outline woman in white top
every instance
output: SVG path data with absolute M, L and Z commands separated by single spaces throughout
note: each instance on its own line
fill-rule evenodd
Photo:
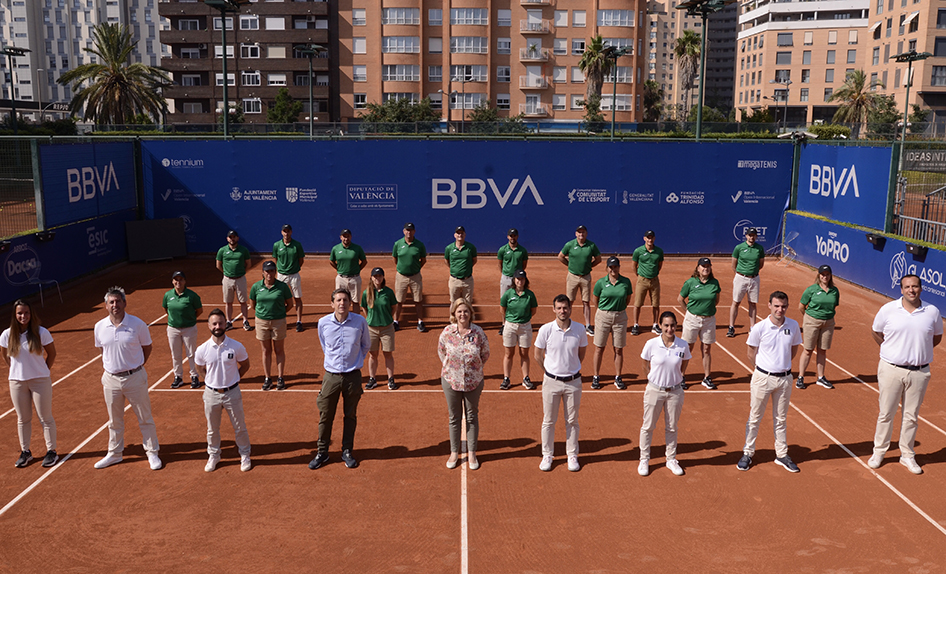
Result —
M 56 449 L 56 427 L 51 408 L 52 387 L 50 371 L 56 356 L 56 351 L 51 334 L 46 328 L 40 326 L 40 321 L 28 303 L 18 299 L 14 304 L 14 311 L 9 328 L 0 333 L 0 354 L 9 368 L 9 384 L 12 401 L 18 417 L 17 427 L 21 449 L 21 454 L 15 463 L 15 467 L 25 467 L 33 458 L 30 450 L 32 406 L 36 408 L 37 414 L 43 427 L 47 451 L 42 463 L 43 467 L 52 467 L 58 460 Z
M 665 419 L 666 466 L 672 473 L 679 476 L 685 474 L 676 459 L 677 425 L 684 401 L 683 376 L 691 356 L 689 345 L 676 335 L 677 320 L 673 311 L 665 311 L 659 317 L 660 336 L 649 340 L 642 349 L 643 371 L 649 375 L 643 401 L 644 410 L 640 438 L 640 462 L 638 471 L 641 476 L 647 476 L 649 472 L 650 446 L 654 427 L 662 410 Z

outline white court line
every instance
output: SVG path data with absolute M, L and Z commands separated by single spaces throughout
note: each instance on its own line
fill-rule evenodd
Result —
M 468 462 L 461 466 L 461 520 L 460 543 L 461 548 L 460 569 L 461 575 L 468 575 L 469 553 L 468 534 L 467 467 Z M 465 438 L 461 444 L 461 453 L 467 453 L 467 442 Z M 464 418 L 465 416 L 465 407 L 464 409 Z

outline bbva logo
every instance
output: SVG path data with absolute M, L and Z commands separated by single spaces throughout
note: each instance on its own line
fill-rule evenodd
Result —
M 475 209 L 482 208 L 488 203 L 487 185 L 501 208 L 505 208 L 517 186 L 519 179 L 515 177 L 506 188 L 505 192 L 501 192 L 492 177 L 486 180 L 471 178 L 460 179 L 460 207 L 464 209 Z M 435 178 L 431 180 L 432 186 L 432 209 L 448 209 L 456 207 L 458 202 L 457 191 L 457 184 L 455 180 L 443 178 Z M 537 205 L 545 205 L 530 175 L 525 177 L 512 201 L 512 205 L 518 205 L 527 192 L 531 193 Z
M 100 171 L 97 167 L 70 168 L 66 170 L 69 203 L 96 198 L 96 193 L 100 196 L 111 190 L 113 184 L 116 191 L 120 189 L 118 179 L 112 162 L 110 161 L 107 166 L 103 166 Z
M 27 285 L 30 280 L 40 276 L 41 262 L 38 253 L 26 244 L 22 243 L 13 248 L 4 261 L 3 266 L 3 275 L 8 283 L 15 286 Z
M 859 191 L 855 167 L 852 163 L 849 171 L 846 167 L 838 173 L 838 168 L 826 165 L 822 166 L 811 164 L 809 194 L 837 198 L 839 194 L 845 196 L 853 183 L 854 196 L 859 198 Z

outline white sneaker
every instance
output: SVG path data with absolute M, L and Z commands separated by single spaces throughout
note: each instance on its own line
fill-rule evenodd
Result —
M 868 466 L 872 469 L 878 469 L 882 464 L 884 454 L 874 453 L 868 461 Z
M 149 462 L 151 470 L 160 470 L 163 465 L 161 460 L 157 452 L 147 452 L 147 455 Z
M 910 457 L 901 457 L 899 462 L 911 472 L 916 475 L 922 474 L 922 469 L 916 462 L 914 458 Z
M 542 471 L 546 472 L 551 470 L 553 461 L 553 457 L 551 455 L 547 455 L 542 458 L 539 468 Z
M 641 460 L 638 467 L 638 474 L 643 477 L 649 475 L 649 460 Z
M 205 472 L 213 472 L 220 461 L 220 457 L 219 454 L 211 454 L 205 467 Z
M 580 467 L 577 456 L 568 456 L 568 470 L 572 472 L 576 472 L 580 470 Z
M 666 466 L 674 475 L 679 476 L 683 476 L 684 472 L 681 466 L 676 459 L 670 459 L 666 461 Z
M 250 470 L 252 466 L 249 454 L 241 457 L 241 464 L 240 468 L 241 472 L 246 472 Z
M 94 464 L 94 468 L 99 469 L 103 469 L 115 464 L 122 462 L 122 454 L 109 452 L 106 456 Z

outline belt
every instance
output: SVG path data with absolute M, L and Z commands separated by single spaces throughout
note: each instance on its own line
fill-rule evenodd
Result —
M 466 279 L 471 277 L 472 276 L 468 276 L 462 277 L 451 274 L 451 277 L 460 280 L 466 280 Z
M 777 372 L 770 372 L 763 369 L 759 367 L 754 368 L 760 372 L 767 375 L 775 377 L 780 377 L 791 376 L 791 371 Z
M 754 278 L 758 276 L 758 273 L 750 275 L 739 273 L 741 272 L 736 272 L 737 274 L 747 278 Z
M 576 373 L 573 375 L 564 377 L 560 376 L 553 375 L 546 371 L 545 375 L 555 380 L 563 382 L 570 382 L 581 377 L 580 372 Z
M 918 371 L 928 367 L 929 364 L 919 365 L 921 366 L 904 365 L 900 365 L 889 363 L 893 366 L 911 371 Z
M 207 387 L 209 389 L 215 392 L 220 393 L 224 393 L 238 387 L 239 383 L 239 381 L 228 387 L 223 388 L 219 388 Z
M 113 376 L 118 377 L 126 377 L 136 373 L 143 369 L 143 365 L 142 365 L 130 370 L 117 373 L 109 373 Z
M 234 280 L 238 279 L 243 278 L 245 274 L 243 275 L 234 277 L 230 276 L 224 276 L 229 279 L 234 279 Z
M 347 279 L 359 278 L 360 276 L 360 274 L 350 275 L 339 274 L 339 276 L 340 276 Z
M 356 368 L 356 369 L 348 371 L 349 372 L 333 372 L 326 370 L 326 373 L 335 375 L 336 376 L 344 376 L 357 373 L 360 374 L 360 368 Z
M 670 387 L 660 387 L 655 385 L 651 382 L 648 382 L 648 385 L 662 392 L 669 392 L 674 390 L 682 386 L 683 384 L 682 382 Z

